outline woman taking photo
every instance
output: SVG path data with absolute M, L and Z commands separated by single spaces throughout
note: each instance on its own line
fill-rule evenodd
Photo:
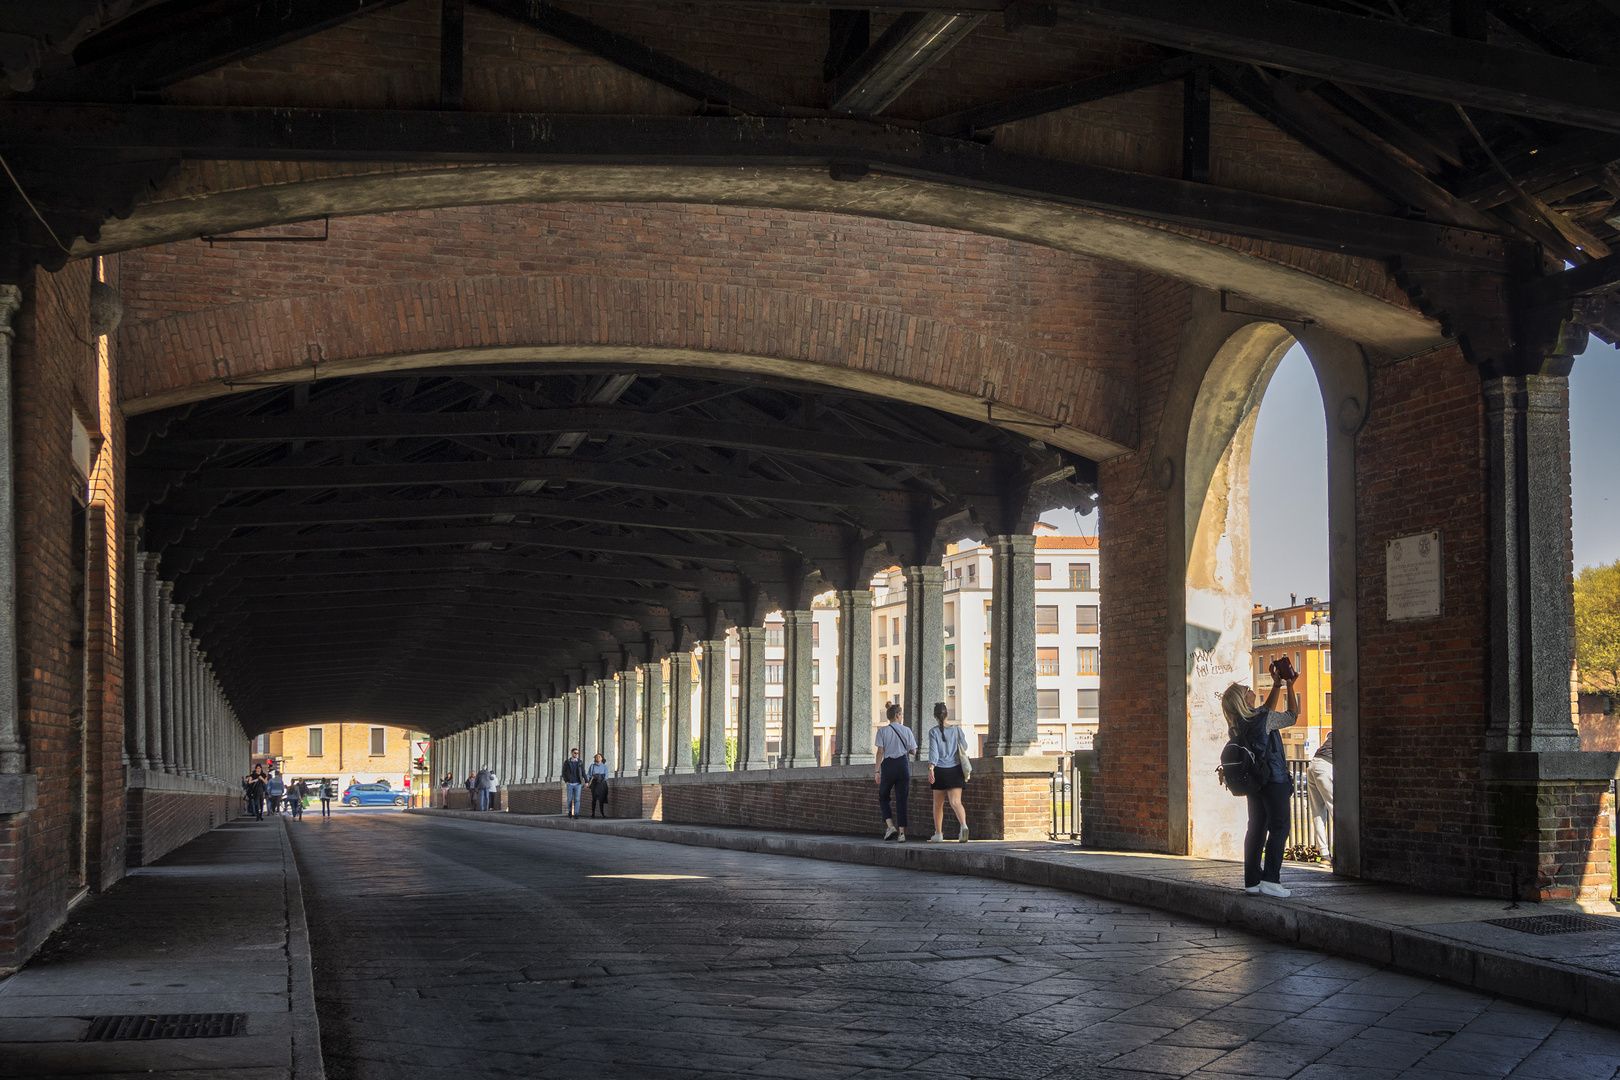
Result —
M 961 728 L 947 725 L 949 713 L 945 703 L 935 703 L 933 713 L 937 723 L 929 732 L 929 780 L 933 795 L 934 834 L 930 838 L 930 843 L 945 842 L 942 830 L 944 809 L 947 798 L 960 824 L 959 842 L 968 842 L 969 830 L 962 800 L 962 792 L 965 782 L 965 774 L 960 762 L 965 755 L 964 735 Z
M 1289 830 L 1292 783 L 1279 731 L 1296 723 L 1299 706 L 1293 687 L 1297 675 L 1284 660 L 1271 664 L 1273 686 L 1263 706 L 1257 708 L 1255 690 L 1238 683 L 1230 684 L 1221 699 L 1231 739 L 1250 749 L 1258 768 L 1259 789 L 1247 797 L 1248 823 L 1245 841 L 1245 892 L 1285 898 L 1291 893 L 1280 884 L 1280 870 Z M 1286 685 L 1286 711 L 1276 710 Z

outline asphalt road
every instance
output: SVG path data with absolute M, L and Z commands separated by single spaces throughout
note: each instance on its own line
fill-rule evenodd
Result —
M 1456 1080 L 1483 1077 L 1613 1080 L 1620 1071 L 1620 1032 L 1468 991 L 1118 903 L 1001 882 L 391 813 L 309 818 L 292 829 L 308 906 L 326 1067 L 331 1080 L 456 1076 L 689 1078 L 695 1076 L 1009 1078 L 1297 1077 L 1301 1080 Z

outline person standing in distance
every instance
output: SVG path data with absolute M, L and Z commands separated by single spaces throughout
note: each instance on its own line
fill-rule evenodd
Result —
M 585 778 L 585 765 L 579 758 L 580 751 L 576 748 L 571 750 L 571 755 L 564 763 L 562 769 L 562 779 L 565 784 L 566 796 L 566 814 L 572 818 L 577 818 L 580 804 L 581 791 Z
M 1312 817 L 1313 842 L 1321 859 L 1331 860 L 1330 825 L 1333 815 L 1333 735 L 1331 729 L 1307 768 L 1307 787 Z
M 895 838 L 902 843 L 906 841 L 907 807 L 910 778 L 908 756 L 919 750 L 914 735 L 902 722 L 902 707 L 897 703 L 890 703 L 886 709 L 887 725 L 877 731 L 875 738 L 877 763 L 876 778 L 879 789 L 879 805 L 885 825 L 884 840 Z M 897 813 L 891 814 L 890 807 L 891 791 L 897 804 Z
M 962 791 L 966 781 L 959 759 L 966 754 L 963 732 L 960 726 L 952 727 L 947 724 L 949 713 L 947 706 L 943 702 L 934 704 L 933 713 L 937 723 L 929 732 L 929 780 L 933 795 L 933 809 L 934 831 L 928 842 L 944 842 L 943 830 L 944 806 L 948 799 L 960 825 L 959 842 L 968 842 L 969 829 L 962 800 Z
M 1279 676 L 1280 661 L 1272 663 L 1273 686 L 1264 705 L 1257 708 L 1254 690 L 1237 682 L 1230 685 L 1220 698 L 1231 738 L 1250 749 L 1258 766 L 1258 791 L 1247 796 L 1248 824 L 1245 839 L 1245 892 L 1280 897 L 1292 895 L 1280 882 L 1280 870 L 1290 826 L 1291 779 L 1279 731 L 1296 723 L 1299 706 L 1292 684 L 1297 676 L 1289 666 L 1286 679 Z M 1276 707 L 1286 685 L 1286 710 L 1278 711 Z

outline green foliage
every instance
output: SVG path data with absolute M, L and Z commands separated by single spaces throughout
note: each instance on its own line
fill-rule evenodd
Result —
M 1607 565 L 1585 568 L 1576 576 L 1574 588 L 1576 647 L 1582 689 L 1614 692 L 1620 686 L 1620 560 Z
M 736 737 L 727 737 L 725 741 L 725 766 L 727 770 L 733 769 L 736 763 L 738 745 Z M 692 764 L 694 769 L 698 768 L 700 764 L 700 748 L 701 744 L 699 739 L 693 738 L 691 745 Z

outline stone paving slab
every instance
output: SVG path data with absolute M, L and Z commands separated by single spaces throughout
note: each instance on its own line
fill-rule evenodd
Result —
M 1620 914 L 1594 916 L 1614 920 L 1615 930 L 1542 937 L 1486 924 L 1482 920 L 1571 911 L 1573 907 L 1525 903 L 1512 911 L 1500 900 L 1430 895 L 1336 876 L 1323 867 L 1285 864 L 1284 883 L 1295 894 L 1287 900 L 1247 895 L 1241 891 L 1241 867 L 1226 861 L 1122 852 L 1091 851 L 1066 844 L 1022 841 L 927 844 L 913 841 L 903 845 L 864 838 L 666 823 L 642 819 L 573 819 L 565 817 L 414 808 L 405 813 L 559 830 L 616 835 L 696 846 L 976 876 L 1050 887 L 1132 903 L 1248 930 L 1281 941 L 1297 944 L 1620 1025 Z
M 21 971 L 0 982 L 0 1077 L 137 1076 L 167 1080 L 323 1080 L 301 888 L 284 819 L 228 822 L 146 867 L 136 869 L 106 893 L 84 900 Z M 93 1015 L 246 1013 L 245 1031 L 232 1037 L 103 1042 L 81 1042 Z

